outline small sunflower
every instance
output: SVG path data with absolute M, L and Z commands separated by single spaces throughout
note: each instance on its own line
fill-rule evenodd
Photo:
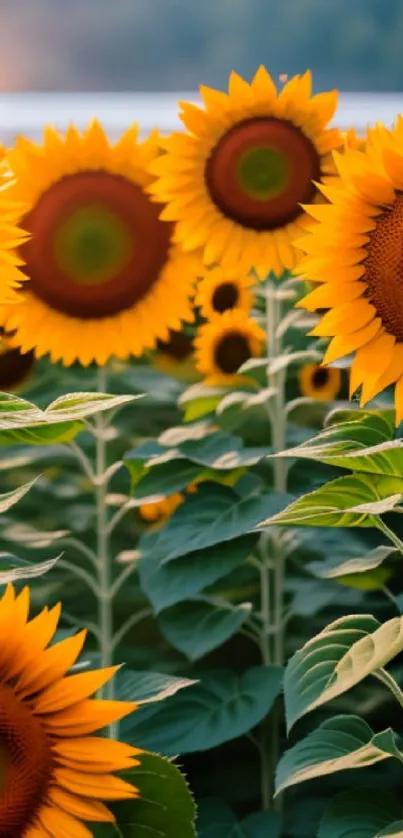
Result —
M 234 272 L 224 271 L 221 267 L 217 266 L 208 271 L 198 283 L 195 301 L 196 306 L 200 307 L 201 314 L 207 319 L 211 319 L 214 315 L 221 314 L 228 310 L 239 309 L 248 314 L 252 308 L 253 298 L 250 288 L 253 284 L 252 278 L 247 275 L 241 275 Z
M 153 366 L 157 369 L 174 377 L 186 381 L 190 381 L 197 377 L 193 361 L 193 340 L 191 336 L 183 330 L 182 331 L 170 330 L 167 341 L 158 341 L 155 354 L 153 358 Z
M 159 220 L 160 208 L 148 196 L 146 189 L 152 179 L 148 172 L 151 161 L 159 155 L 158 138 L 155 134 L 139 143 L 137 126 L 130 127 L 115 145 L 110 145 L 101 126 L 95 120 L 83 134 L 72 125 L 63 137 L 50 127 L 45 130 L 43 144 L 39 145 L 20 139 L 8 156 L 8 163 L 14 182 L 8 189 L 12 198 L 26 206 L 20 225 L 32 236 L 18 249 L 28 281 L 23 284 L 17 304 L 0 308 L 0 322 L 12 335 L 11 342 L 25 351 L 34 350 L 37 358 L 49 353 L 51 360 L 70 365 L 76 360 L 86 365 L 94 361 L 103 366 L 112 354 L 121 360 L 155 346 L 157 339 L 167 339 L 169 328 L 180 328 L 182 320 L 191 317 L 190 299 L 195 278 L 195 260 L 183 254 L 172 242 L 173 226 Z
M 11 346 L 6 337 L 0 340 L 0 392 L 18 392 L 28 381 L 35 365 L 35 356 L 33 350 L 26 353 L 21 353 L 19 349 Z
M 92 834 L 82 822 L 114 822 L 114 816 L 102 802 L 138 797 L 138 790 L 111 773 L 138 764 L 134 758 L 141 752 L 125 744 L 94 736 L 94 732 L 121 718 L 137 707 L 131 702 L 94 700 L 90 697 L 110 679 L 118 667 L 67 675 L 81 652 L 85 638 L 85 630 L 51 646 L 60 614 L 60 604 L 51 609 L 46 608 L 37 616 L 29 621 L 29 589 L 25 588 L 17 597 L 13 587 L 9 585 L 0 601 L 0 632 L 3 639 L 0 656 L 0 835 L 18 838 L 47 838 L 51 836 L 73 836 L 89 838 Z
M 299 371 L 299 384 L 301 392 L 304 396 L 309 397 L 318 401 L 329 401 L 334 399 L 340 391 L 341 387 L 341 371 L 337 368 L 329 367 L 327 368 L 320 365 L 311 364 L 307 364 Z
M 306 255 L 298 265 L 299 273 L 320 285 L 297 305 L 311 311 L 322 308 L 328 310 L 311 334 L 331 338 L 323 363 L 330 363 L 339 358 L 355 353 L 351 368 L 350 393 L 354 394 L 361 386 L 361 406 L 365 404 L 385 388 L 395 383 L 396 420 L 399 424 L 403 417 L 403 267 L 401 256 L 403 245 L 403 118 L 399 117 L 392 131 L 379 124 L 368 133 L 365 151 L 350 149 L 335 157 L 340 179 L 334 188 L 321 187 L 328 200 L 328 204 L 307 208 L 316 221 L 310 232 L 299 244 Z
M 216 316 L 201 327 L 195 340 L 196 358 L 196 367 L 206 378 L 207 382 L 213 384 L 229 384 L 234 383 L 240 378 L 236 374 L 243 363 L 252 357 L 259 356 L 262 352 L 265 333 L 254 321 L 246 316 L 243 311 L 233 310 Z
M 159 177 L 149 190 L 159 200 L 167 204 L 161 215 L 165 220 L 177 222 L 177 241 L 187 252 L 202 248 L 205 264 L 219 263 L 226 269 L 247 272 L 253 267 L 262 279 L 272 270 L 278 276 L 296 264 L 295 238 L 301 233 L 300 221 L 305 217 L 301 205 L 316 199 L 317 191 L 314 182 L 328 179 L 334 172 L 331 151 L 342 144 L 340 131 L 326 128 L 336 110 L 337 91 L 311 96 L 311 73 L 294 77 L 278 92 L 270 75 L 262 65 L 250 84 L 233 72 L 230 77 L 228 94 L 204 86 L 200 88 L 204 108 L 183 102 L 181 117 L 186 129 L 186 133 L 176 133 L 161 141 L 166 152 L 151 164 L 151 171 Z

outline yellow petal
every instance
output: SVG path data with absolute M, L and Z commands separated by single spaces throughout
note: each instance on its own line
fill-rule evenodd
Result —
M 367 402 L 374 398 L 376 394 L 381 392 L 400 378 L 403 374 L 403 344 L 397 343 L 393 348 L 391 360 L 381 376 L 372 380 L 366 380 L 363 385 L 363 389 L 362 396 Z
M 47 793 L 48 800 L 56 807 L 61 809 L 79 819 L 92 822 L 107 822 L 114 823 L 116 819 L 112 813 L 103 803 L 85 798 L 71 793 L 59 787 L 51 786 Z
M 66 673 L 76 661 L 83 648 L 87 632 L 83 630 L 76 635 L 68 638 L 53 646 L 47 649 L 39 656 L 37 660 L 32 661 L 29 667 L 19 676 L 18 683 L 18 692 L 26 696 L 44 689 L 52 683 L 66 674 Z
M 52 749 L 57 756 L 59 762 L 71 768 L 79 768 L 83 771 L 88 771 L 92 773 L 108 773 L 125 769 L 137 764 L 135 757 L 142 753 L 141 750 L 124 743 L 99 737 L 88 737 L 76 738 L 62 740 L 55 740 Z
M 361 346 L 363 346 L 371 340 L 378 333 L 382 326 L 380 318 L 375 318 L 370 324 L 348 335 L 337 335 L 331 340 L 323 359 L 323 364 L 329 364 L 356 351 Z
M 119 670 L 120 666 L 109 667 L 109 668 L 93 670 L 89 672 L 81 673 L 63 678 L 52 684 L 45 690 L 41 694 L 35 701 L 35 711 L 40 714 L 52 713 L 66 708 L 94 694 L 112 678 L 115 673 Z
M 356 331 L 369 323 L 375 316 L 375 308 L 365 299 L 361 299 L 351 304 L 349 303 L 335 307 L 325 314 L 319 323 L 309 334 L 313 336 L 320 336 L 325 337 L 340 334 L 349 334 Z
M 295 308 L 301 308 L 313 312 L 319 309 L 335 307 L 338 303 L 350 303 L 357 299 L 366 291 L 366 286 L 363 282 L 357 281 L 355 282 L 345 282 L 338 284 L 334 283 L 330 285 L 326 284 L 321 285 L 295 304 Z
M 52 806 L 43 806 L 40 810 L 36 818 L 50 836 L 57 836 L 57 838 L 93 838 L 92 834 L 84 824 L 61 809 L 57 809 Z
M 112 775 L 82 773 L 66 768 L 58 767 L 54 769 L 53 778 L 55 782 L 72 793 L 96 799 L 107 800 L 117 800 L 130 799 L 138 797 L 139 793 L 137 788 L 125 781 Z
M 403 418 L 403 375 L 396 384 L 395 391 L 396 426 L 400 425 Z
M 133 702 L 98 700 L 87 699 L 73 706 L 44 718 L 42 723 L 57 736 L 83 736 L 105 727 L 134 711 L 138 705 Z
M 384 332 L 382 332 L 364 346 L 360 347 L 358 350 L 351 368 L 350 383 L 350 396 L 369 378 L 371 383 L 375 380 L 380 377 L 389 363 L 395 342 L 395 338 Z

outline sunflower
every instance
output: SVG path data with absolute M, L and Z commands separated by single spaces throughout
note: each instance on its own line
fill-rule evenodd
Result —
M 270 75 L 262 65 L 249 84 L 234 72 L 230 75 L 228 95 L 204 86 L 200 88 L 204 108 L 183 102 L 181 117 L 186 129 L 186 133 L 176 133 L 161 141 L 166 152 L 151 164 L 151 171 L 159 177 L 149 190 L 157 199 L 167 204 L 161 215 L 165 220 L 177 222 L 177 239 L 186 251 L 202 248 L 205 264 L 221 263 L 225 269 L 248 272 L 253 266 L 261 279 L 271 270 L 280 277 L 284 269 L 292 268 L 296 263 L 295 239 L 300 233 L 300 223 L 304 215 L 300 203 L 313 201 L 317 192 L 314 181 L 326 180 L 333 172 L 331 151 L 343 144 L 340 132 L 326 127 L 336 110 L 337 91 L 311 96 L 311 73 L 294 77 L 278 92 Z
M 341 373 L 339 369 L 331 367 L 327 368 L 320 365 L 312 364 L 307 364 L 299 371 L 299 384 L 302 395 L 318 401 L 327 401 L 332 400 L 339 394 L 341 387 Z
M 350 393 L 354 394 L 361 386 L 361 405 L 365 404 L 389 385 L 395 384 L 396 422 L 403 419 L 403 270 L 401 256 L 403 244 L 403 118 L 399 117 L 392 131 L 379 124 L 368 133 L 365 151 L 349 150 L 335 158 L 341 181 L 333 189 L 323 188 L 329 203 L 320 207 L 308 207 L 317 222 L 300 244 L 306 254 L 299 266 L 300 273 L 321 284 L 298 304 L 311 311 L 321 307 L 328 310 L 311 334 L 332 338 L 322 363 L 327 363 L 355 352 L 351 368 Z
M 35 364 L 35 356 L 33 350 L 26 353 L 21 353 L 19 349 L 11 346 L 6 337 L 0 340 L 0 392 L 18 392 L 30 378 Z
M 250 358 L 261 354 L 265 337 L 265 333 L 257 324 L 240 310 L 232 310 L 216 316 L 201 327 L 195 340 L 196 358 L 196 367 L 205 376 L 208 383 L 213 384 L 228 384 L 235 383 L 240 379 L 236 374 L 241 366 Z
M 253 280 L 247 274 L 241 275 L 234 272 L 224 271 L 221 267 L 217 266 L 207 272 L 198 284 L 195 303 L 200 309 L 202 315 L 207 319 L 211 319 L 214 315 L 223 313 L 228 310 L 239 309 L 249 314 L 254 299 L 250 290 Z
M 99 122 L 94 121 L 83 134 L 72 125 L 63 137 L 50 127 L 45 130 L 43 144 L 39 145 L 20 139 L 7 157 L 14 183 L 9 190 L 14 200 L 23 202 L 26 208 L 20 225 L 32 235 L 18 250 L 27 277 L 16 304 L 0 310 L 0 321 L 7 331 L 13 332 L 12 343 L 24 351 L 34 350 L 37 357 L 50 353 L 51 360 L 71 365 L 76 359 L 86 366 L 93 361 L 103 365 L 112 354 L 121 359 L 154 348 L 157 339 L 167 339 L 169 328 L 180 328 L 181 320 L 191 317 L 189 298 L 193 289 L 195 259 L 183 254 L 172 243 L 172 225 L 159 221 L 160 208 L 147 196 L 146 187 L 150 184 L 149 164 L 160 153 L 156 134 L 139 143 L 137 126 L 133 126 L 111 147 Z
M 138 796 L 138 790 L 111 773 L 138 764 L 134 758 L 140 751 L 127 745 L 91 735 L 96 731 L 130 713 L 137 706 L 130 702 L 94 700 L 89 698 L 110 679 L 118 667 L 67 675 L 80 653 L 85 639 L 85 630 L 51 646 L 60 614 L 60 604 L 51 609 L 46 608 L 37 616 L 29 621 L 29 589 L 25 587 L 17 597 L 13 587 L 9 585 L 0 601 L 1 660 L 0 691 L 0 836 L 35 838 L 53 836 L 73 836 L 89 838 L 92 834 L 81 821 L 114 822 L 114 817 L 101 801 L 130 799 Z
M 155 354 L 153 360 L 153 366 L 157 369 L 174 377 L 186 381 L 193 381 L 197 376 L 193 361 L 193 338 L 185 331 L 170 330 L 167 341 L 158 341 Z

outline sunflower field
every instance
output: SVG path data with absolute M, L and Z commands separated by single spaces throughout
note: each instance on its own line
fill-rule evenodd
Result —
M 19 136 L 13 148 L 1 149 L 0 232 L 0 635 L 0 838 L 374 838 L 403 836 L 403 438 L 403 116 L 391 128 L 378 123 L 363 136 L 337 129 L 337 91 L 312 95 L 310 72 L 276 83 L 262 66 L 249 83 L 233 72 L 226 93 L 202 86 L 200 105 L 181 102 L 182 131 L 145 136 L 135 123 L 113 144 L 96 119 L 84 131 L 71 124 L 65 134 L 45 125 L 40 144 Z

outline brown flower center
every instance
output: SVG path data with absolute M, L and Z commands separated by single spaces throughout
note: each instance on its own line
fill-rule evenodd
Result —
M 52 308 L 70 316 L 86 319 L 112 316 L 131 307 L 145 296 L 157 281 L 168 256 L 172 226 L 159 220 L 160 207 L 150 201 L 140 186 L 121 176 L 102 171 L 83 171 L 63 178 L 48 189 L 22 221 L 22 227 L 33 235 L 21 248 L 21 255 L 26 263 L 26 272 L 29 278 L 28 289 Z
M 10 687 L 2 685 L 0 689 L 0 838 L 20 838 L 32 821 L 43 800 L 50 781 L 52 769 L 52 755 L 49 742 L 44 732 L 39 719 L 34 715 L 28 705 L 19 701 Z
M 171 330 L 170 332 L 169 341 L 165 342 L 161 341 L 157 341 L 157 349 L 177 361 L 184 361 L 192 352 L 192 341 L 189 336 L 182 332 Z
M 373 305 L 386 331 L 392 335 L 399 341 L 403 341 L 403 195 L 397 195 L 395 202 L 392 207 L 387 209 L 377 218 L 376 227 L 371 235 L 367 250 L 368 255 L 365 261 L 365 274 L 363 278 L 368 288 L 368 299 Z
M 233 309 L 237 305 L 239 298 L 239 291 L 237 287 L 234 283 L 228 281 L 220 284 L 214 291 L 212 298 L 212 307 L 216 312 L 221 313 L 227 310 Z
M 313 373 L 312 378 L 312 384 L 314 388 L 320 389 L 324 387 L 328 384 L 330 375 L 330 371 L 323 367 L 318 366 Z
M 245 335 L 234 332 L 225 335 L 216 346 L 214 354 L 215 363 L 222 373 L 231 375 L 236 373 L 242 364 L 246 362 L 251 356 L 251 349 L 247 338 Z
M 302 212 L 300 204 L 311 202 L 316 189 L 311 181 L 320 179 L 320 158 L 314 146 L 298 127 L 287 121 L 270 117 L 257 117 L 236 124 L 220 139 L 207 161 L 205 173 L 206 183 L 212 200 L 224 215 L 245 227 L 258 230 L 272 230 L 290 223 Z
M 2 351 L 0 343 L 0 391 L 12 391 L 20 385 L 27 379 L 33 368 L 35 363 L 35 356 L 33 351 L 22 354 L 18 348 L 8 349 Z

